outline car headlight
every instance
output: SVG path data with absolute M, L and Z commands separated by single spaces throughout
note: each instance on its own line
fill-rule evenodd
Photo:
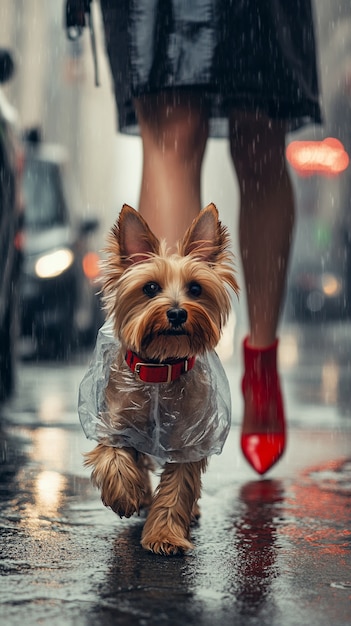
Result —
M 328 297 L 336 297 L 340 295 L 342 291 L 342 282 L 338 277 L 333 274 L 329 273 L 324 273 L 321 278 L 322 288 L 324 295 Z
M 69 248 L 63 248 L 41 256 L 35 263 L 35 273 L 40 278 L 51 278 L 59 276 L 71 266 L 74 260 L 74 254 Z

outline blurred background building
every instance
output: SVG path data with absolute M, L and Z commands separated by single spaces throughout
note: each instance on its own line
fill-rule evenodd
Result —
M 104 54 L 99 51 L 99 61 L 102 87 L 94 88 L 93 67 L 88 32 L 78 42 L 72 43 L 67 40 L 64 28 L 64 0 L 2 0 L 0 10 L 0 44 L 12 48 L 17 68 L 16 76 L 7 88 L 8 98 L 18 111 L 20 128 L 39 127 L 45 142 L 61 144 L 67 148 L 70 158 L 70 164 L 80 197 L 82 209 L 86 214 L 103 215 L 111 210 L 115 169 L 114 105 L 112 99 L 109 79 Z M 101 30 L 97 28 L 100 50 L 101 46 Z

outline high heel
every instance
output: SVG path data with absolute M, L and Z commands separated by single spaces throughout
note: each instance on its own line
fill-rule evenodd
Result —
M 244 456 L 257 473 L 264 474 L 279 460 L 285 450 L 286 442 L 286 433 L 284 407 L 277 365 L 277 357 L 278 339 L 269 347 L 259 348 L 249 345 L 247 336 L 243 343 L 245 372 L 242 381 L 242 390 L 244 398 L 245 409 L 241 435 L 241 448 Z

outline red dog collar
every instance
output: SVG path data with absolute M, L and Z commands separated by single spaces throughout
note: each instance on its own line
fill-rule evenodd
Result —
M 190 357 L 187 359 L 182 359 L 167 363 L 151 363 L 143 360 L 135 353 L 128 349 L 125 358 L 128 365 L 141 381 L 148 383 L 168 383 L 175 380 L 185 373 L 191 370 L 195 363 L 195 357 Z

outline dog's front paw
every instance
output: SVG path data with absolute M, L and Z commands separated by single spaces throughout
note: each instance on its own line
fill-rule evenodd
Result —
M 144 491 L 141 486 L 130 481 L 125 481 L 119 476 L 114 476 L 112 480 L 108 477 L 104 477 L 98 485 L 101 492 L 101 500 L 106 507 L 110 508 L 120 517 L 130 518 L 134 513 L 138 513 L 141 507 L 145 496 Z M 93 471 L 92 478 L 94 483 L 97 484 Z
M 159 533 L 156 527 L 152 532 L 144 532 L 142 537 L 141 544 L 143 548 L 156 554 L 168 556 L 183 554 L 194 547 L 192 543 L 184 536 L 180 533 L 176 535 L 170 531 L 169 532 L 165 529 Z
M 86 454 L 85 465 L 94 467 L 91 476 L 93 484 L 100 489 L 102 502 L 105 506 L 110 508 L 121 517 L 130 517 L 135 513 L 139 513 L 139 509 L 151 500 L 150 483 L 147 468 L 142 465 L 138 466 L 135 459 L 136 455 L 134 449 L 115 448 L 99 444 L 94 450 Z
M 199 520 L 201 516 L 201 513 L 199 505 L 196 503 L 194 503 L 191 515 L 191 526 L 195 526 L 198 525 Z
M 139 505 L 137 500 L 132 500 L 125 496 L 116 499 L 112 499 L 109 497 L 105 497 L 102 491 L 101 497 L 102 501 L 105 506 L 110 508 L 121 518 L 125 517 L 129 518 L 135 513 L 139 513 Z
M 112 509 L 120 518 L 124 517 L 129 518 L 136 512 L 139 516 L 140 510 L 148 509 L 152 500 L 152 496 L 151 492 L 148 488 L 142 489 L 135 485 L 129 485 L 129 490 L 125 489 L 124 485 L 116 482 L 112 485 L 103 483 L 101 487 L 101 498 L 104 505 Z

